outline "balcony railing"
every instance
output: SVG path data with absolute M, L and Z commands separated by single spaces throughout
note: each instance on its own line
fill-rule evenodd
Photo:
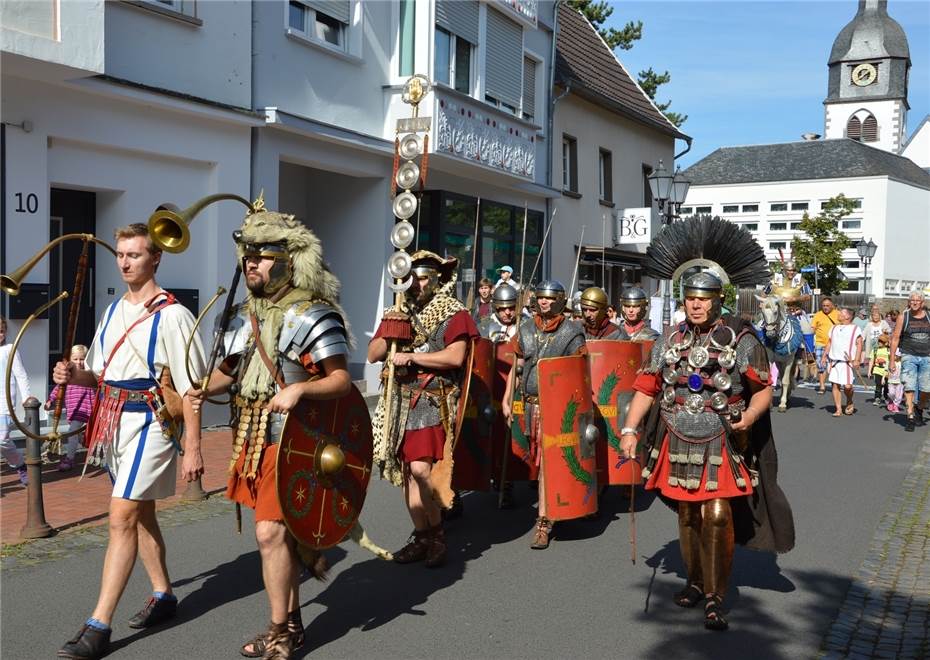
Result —
M 536 161 L 536 129 L 530 124 L 473 99 L 441 88 L 434 88 L 435 103 L 434 118 L 434 153 L 445 153 L 470 162 L 482 164 L 528 180 L 534 180 Z
M 535 27 L 537 21 L 538 11 L 538 0 L 497 0 L 497 5 L 505 8 L 510 12 L 514 13 L 519 18 L 530 23 Z

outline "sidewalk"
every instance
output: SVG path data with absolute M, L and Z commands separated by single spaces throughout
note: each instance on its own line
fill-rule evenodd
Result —
M 111 497 L 112 485 L 105 470 L 89 468 L 83 479 L 79 480 L 83 466 L 84 452 L 78 454 L 76 465 L 70 472 L 60 473 L 56 462 L 42 466 L 45 519 L 53 529 L 61 530 L 85 524 L 100 524 L 105 521 Z M 20 484 L 16 473 L 4 465 L 0 483 L 0 543 L 7 544 L 21 542 L 20 532 L 26 521 L 27 489 Z M 231 431 L 227 428 L 203 432 L 202 447 L 205 469 L 202 485 L 207 494 L 225 490 L 231 450 Z M 188 485 L 178 477 L 176 496 L 158 502 L 159 509 L 171 506 L 179 502 Z

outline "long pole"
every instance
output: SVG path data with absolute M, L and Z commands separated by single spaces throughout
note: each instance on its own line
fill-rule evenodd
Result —
M 583 240 L 586 227 L 587 226 L 583 225 L 581 231 L 575 263 L 570 287 L 567 293 L 569 300 L 574 296 L 575 286 L 577 278 L 581 254 L 583 250 Z
M 540 247 L 540 251 L 537 255 L 534 265 L 526 285 L 532 284 L 546 246 L 548 237 L 553 224 L 553 222 L 558 211 L 558 208 L 555 208 L 550 218 L 544 233 Z
M 521 248 L 519 289 L 516 312 L 515 335 L 519 346 L 520 329 L 521 321 L 523 316 L 524 266 L 526 247 L 526 233 L 528 213 L 528 205 L 525 201 Z M 502 455 L 501 477 L 499 487 L 498 508 L 502 508 L 507 472 L 507 466 L 509 462 L 512 431 L 509 426 L 503 438 L 504 444 Z M 517 361 L 519 359 L 515 351 L 512 368 L 512 376 L 509 380 L 508 400 L 513 404 L 513 398 L 515 386 Z
M 662 320 L 663 328 L 667 329 L 671 324 L 671 296 L 673 285 L 672 280 L 668 280 L 663 283 L 664 292 L 663 295 L 663 311 Z M 669 203 L 660 199 L 660 211 L 663 216 L 663 225 L 670 225 L 672 221 L 672 215 L 666 213 Z
M 466 302 L 466 307 L 470 314 L 474 303 L 475 292 L 478 278 L 477 279 L 476 268 L 478 245 L 478 237 L 481 199 L 479 195 L 477 199 L 476 210 L 474 225 L 474 235 L 472 247 L 472 262 L 471 267 L 472 281 L 469 293 Z

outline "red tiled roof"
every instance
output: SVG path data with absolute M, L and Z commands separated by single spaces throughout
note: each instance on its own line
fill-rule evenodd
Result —
M 631 77 L 605 43 L 590 22 L 579 12 L 559 2 L 556 62 L 556 83 L 581 97 L 676 138 L 687 139 L 652 103 L 649 98 Z

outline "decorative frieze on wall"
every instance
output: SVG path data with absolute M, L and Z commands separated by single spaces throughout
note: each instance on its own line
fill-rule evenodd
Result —
M 482 110 L 479 103 L 467 105 L 447 97 L 437 95 L 436 114 L 436 137 L 435 152 L 452 154 L 463 159 L 484 164 L 530 180 L 534 180 L 536 154 L 535 131 L 501 119 L 498 114 Z
M 516 13 L 521 17 L 534 23 L 536 22 L 538 10 L 538 0 L 498 0 L 499 4 Z

